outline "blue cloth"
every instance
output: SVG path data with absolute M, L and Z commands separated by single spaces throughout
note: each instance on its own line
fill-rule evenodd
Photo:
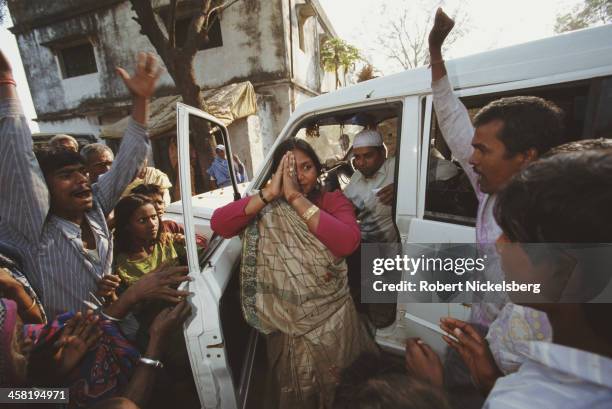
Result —
M 211 165 L 207 170 L 207 173 L 215 180 L 217 187 L 225 187 L 231 185 L 231 180 L 230 178 L 228 161 L 217 156 L 213 161 Z M 242 174 L 235 166 L 234 169 L 238 183 L 244 182 L 245 180 L 244 168 L 242 168 Z

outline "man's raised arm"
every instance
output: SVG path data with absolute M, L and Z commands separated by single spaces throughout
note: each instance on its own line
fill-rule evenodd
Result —
M 124 190 L 134 178 L 142 165 L 147 155 L 149 147 L 149 141 L 146 130 L 149 100 L 152 95 L 162 70 L 158 65 L 155 57 L 149 53 L 139 53 L 137 67 L 134 75 L 130 76 L 127 71 L 122 68 L 117 68 L 117 71 L 130 91 L 133 97 L 132 114 L 127 127 L 117 156 L 111 169 L 106 173 L 100 176 L 97 183 L 93 187 L 96 197 L 100 202 L 105 214 L 110 213 L 120 198 Z
M 452 153 L 454 158 L 458 160 L 473 186 L 477 191 L 477 176 L 468 162 L 473 150 L 471 143 L 474 133 L 474 128 L 471 122 L 467 109 L 454 94 L 448 78 L 446 69 L 442 54 L 442 45 L 454 26 L 455 22 L 438 7 L 434 20 L 434 26 L 428 35 L 432 81 L 433 103 L 438 121 L 442 134 Z
M 18 99 L 11 66 L 5 55 L 0 50 L 0 222 L 4 228 L 9 228 L 18 233 L 27 241 L 34 241 L 40 238 L 44 222 L 49 209 L 49 196 L 45 181 L 32 150 L 33 143 L 30 130 Z

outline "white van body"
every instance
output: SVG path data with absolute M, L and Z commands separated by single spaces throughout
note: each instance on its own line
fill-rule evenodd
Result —
M 397 153 L 395 222 L 403 241 L 415 243 L 469 243 L 475 240 L 474 227 L 463 223 L 453 223 L 428 218 L 426 213 L 427 169 L 430 147 L 429 139 L 432 121 L 432 102 L 430 69 L 421 68 L 368 81 L 308 100 L 299 105 L 280 134 L 275 145 L 294 134 L 307 120 L 331 113 L 393 103 L 401 104 L 401 121 Z M 594 98 L 602 104 L 606 102 L 612 107 L 609 87 L 606 92 L 594 92 L 593 88 L 609 86 L 612 73 L 612 24 L 447 61 L 446 65 L 450 80 L 458 96 L 466 98 L 495 98 L 498 94 L 505 95 L 555 87 L 555 92 L 562 94 L 565 87 L 574 84 L 588 89 L 585 108 L 588 114 Z M 212 209 L 202 207 L 203 200 L 191 199 L 190 189 L 182 189 L 182 213 L 185 219 L 190 274 L 195 280 L 188 285 L 192 293 L 193 315 L 184 328 L 195 381 L 203 408 L 232 408 L 245 407 L 250 381 L 257 336 L 251 333 L 240 376 L 234 375 L 228 361 L 227 338 L 225 334 L 232 323 L 222 322 L 220 311 L 221 299 L 240 261 L 241 245 L 239 238 L 213 240 L 205 258 L 198 260 L 192 236 L 197 226 L 208 225 Z M 464 319 L 469 315 L 469 308 L 459 304 L 413 304 L 399 305 L 395 324 L 377 332 L 377 342 L 388 350 L 403 353 L 405 337 L 419 336 L 440 352 L 445 346 L 437 333 L 403 319 L 403 310 L 436 324 L 441 316 L 450 315 Z M 215 119 L 197 110 L 183 105 L 178 108 L 179 159 L 181 163 L 181 186 L 189 186 L 189 166 L 182 160 L 189 157 L 186 117 L 190 114 Z M 242 195 L 249 195 L 265 182 L 271 166 L 272 149 Z M 584 97 L 573 102 L 582 107 Z

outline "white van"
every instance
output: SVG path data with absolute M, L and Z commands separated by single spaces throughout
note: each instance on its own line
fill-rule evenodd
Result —
M 395 175 L 397 198 L 394 208 L 395 223 L 403 241 L 417 243 L 466 243 L 475 241 L 474 230 L 476 203 L 473 191 L 454 162 L 436 124 L 430 86 L 430 72 L 426 67 L 365 82 L 305 101 L 295 111 L 275 143 L 296 135 L 311 143 L 324 163 L 332 164 L 346 155 L 341 138 L 352 140 L 355 134 L 365 126 L 375 126 L 383 133 L 390 155 L 396 157 Z M 190 165 L 182 159 L 189 157 L 189 119 L 195 117 L 207 119 L 229 141 L 227 131 L 220 121 L 192 107 L 180 105 L 177 109 L 182 196 L 182 213 L 185 219 L 190 275 L 195 279 L 188 286 L 193 293 L 193 315 L 185 326 L 185 334 L 195 381 L 203 408 L 234 408 L 257 407 L 257 394 L 263 375 L 256 376 L 253 368 L 259 365 L 257 359 L 265 353 L 256 333 L 242 319 L 237 279 L 241 249 L 240 238 L 225 239 L 213 236 L 206 254 L 198 256 L 193 238 L 195 231 L 206 225 L 212 209 L 201 209 L 198 199 L 192 200 L 190 186 Z M 612 138 L 612 25 L 607 25 L 475 55 L 447 62 L 448 73 L 457 93 L 472 114 L 492 100 L 511 95 L 535 95 L 554 101 L 566 112 L 568 135 L 575 140 L 600 136 Z M 377 342 L 387 350 L 403 354 L 405 337 L 418 335 L 441 352 L 443 344 L 435 332 L 405 319 L 405 311 L 437 325 L 440 316 L 449 315 L 466 318 L 470 307 L 459 304 L 398 304 L 395 324 L 377 331 Z M 271 169 L 271 151 L 243 194 L 249 195 L 268 179 Z M 218 204 L 230 202 L 235 195 L 227 194 Z M 346 178 L 340 175 L 337 182 L 340 187 L 345 186 Z M 227 158 L 231 158 L 231 148 L 228 144 Z

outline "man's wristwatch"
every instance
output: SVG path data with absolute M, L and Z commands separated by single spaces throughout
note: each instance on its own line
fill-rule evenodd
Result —
M 164 366 L 162 362 L 161 361 L 148 358 L 144 357 L 140 357 L 139 360 L 142 363 L 149 366 L 152 366 L 156 368 L 163 368 Z

